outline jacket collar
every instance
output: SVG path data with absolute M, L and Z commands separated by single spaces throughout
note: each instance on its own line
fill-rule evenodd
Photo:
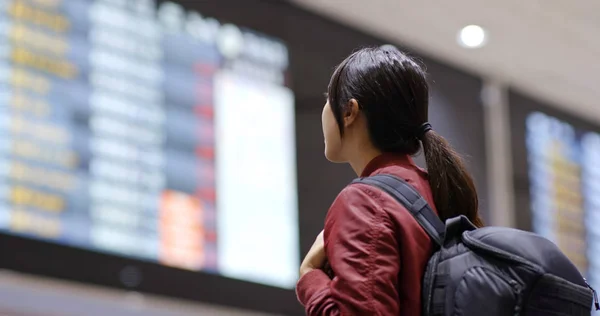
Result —
M 361 173 L 360 177 L 367 177 L 372 175 L 378 170 L 390 166 L 399 166 L 403 167 L 407 169 L 418 169 L 424 172 L 424 170 L 420 169 L 414 162 L 411 156 L 403 154 L 387 153 L 383 153 L 370 161 Z

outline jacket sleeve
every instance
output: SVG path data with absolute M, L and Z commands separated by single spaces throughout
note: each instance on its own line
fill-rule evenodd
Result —
M 305 308 L 307 315 L 400 315 L 400 310 L 397 283 L 401 265 L 398 245 L 392 224 L 386 212 L 380 208 L 379 198 L 380 194 L 363 185 L 351 185 L 344 189 L 333 203 L 326 217 L 324 235 L 326 254 L 335 276 L 332 280 L 322 270 L 314 270 L 304 275 L 299 281 L 296 288 L 298 297 Z

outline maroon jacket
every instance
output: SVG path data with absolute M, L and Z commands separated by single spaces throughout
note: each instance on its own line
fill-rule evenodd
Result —
M 421 283 L 426 264 L 432 252 L 432 242 L 410 213 L 390 196 L 375 188 L 362 184 L 352 184 L 345 188 L 338 196 L 329 210 L 325 222 L 324 235 L 325 249 L 328 260 L 336 276 L 332 279 L 322 270 L 314 270 L 306 274 L 299 280 L 296 289 L 299 300 L 305 307 L 307 315 L 388 315 L 419 316 L 421 312 Z M 435 210 L 426 172 L 415 165 L 410 156 L 387 154 L 383 154 L 369 163 L 361 176 L 368 176 L 382 173 L 395 175 L 402 178 L 415 187 Z

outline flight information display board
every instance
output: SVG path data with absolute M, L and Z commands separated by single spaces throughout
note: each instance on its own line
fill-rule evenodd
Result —
M 600 154 L 600 135 L 588 124 L 581 124 L 578 120 L 559 113 L 552 109 L 530 107 L 532 101 L 525 101 L 520 97 L 515 97 L 519 102 L 511 106 L 513 125 L 524 124 L 524 129 L 515 126 L 513 140 L 516 159 L 523 155 L 518 138 L 523 137 L 525 150 L 528 190 L 528 197 L 523 197 L 519 190 L 522 164 L 515 160 L 517 199 L 517 210 L 526 209 L 527 205 L 518 202 L 528 201 L 530 211 L 530 229 L 555 242 L 573 262 L 592 285 L 600 286 L 600 257 L 597 250 L 600 246 L 600 230 L 595 224 L 600 217 L 600 169 L 597 164 Z M 522 214 L 517 213 L 517 218 L 523 218 Z
M 285 288 L 294 288 L 299 265 L 294 113 L 294 97 L 287 83 L 288 52 L 284 42 L 186 10 L 176 3 L 147 0 L 0 0 L 0 231 L 163 264 L 184 269 L 208 271 L 229 277 Z M 251 258 L 261 257 L 260 266 Z

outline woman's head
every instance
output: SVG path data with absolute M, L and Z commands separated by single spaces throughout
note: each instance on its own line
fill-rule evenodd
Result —
M 344 138 L 348 125 L 353 128 L 355 123 L 359 123 L 368 130 L 368 137 L 373 146 L 384 152 L 396 152 L 406 154 L 415 154 L 420 149 L 420 144 L 414 133 L 422 123 L 427 120 L 428 98 L 428 88 L 425 71 L 423 67 L 410 58 L 393 47 L 385 46 L 380 48 L 368 48 L 357 51 L 344 60 L 335 70 L 330 82 L 328 90 L 328 101 L 339 132 L 339 138 Z M 336 160 L 344 160 L 345 148 L 341 147 L 328 148 L 327 154 Z M 359 114 L 349 125 L 347 120 L 353 118 L 354 112 Z
M 478 200 L 474 184 L 461 159 L 451 148 L 444 138 L 432 131 L 428 131 L 423 135 L 419 135 L 421 126 L 428 121 L 429 89 L 424 66 L 391 45 L 361 49 L 348 57 L 335 69 L 329 84 L 326 104 L 323 110 L 322 120 L 326 146 L 325 153 L 328 159 L 335 162 L 347 162 L 362 151 L 385 152 L 413 155 L 420 151 L 422 143 L 429 175 L 429 180 L 439 214 L 444 220 L 459 215 L 465 215 L 481 227 L 482 223 L 478 216 Z

